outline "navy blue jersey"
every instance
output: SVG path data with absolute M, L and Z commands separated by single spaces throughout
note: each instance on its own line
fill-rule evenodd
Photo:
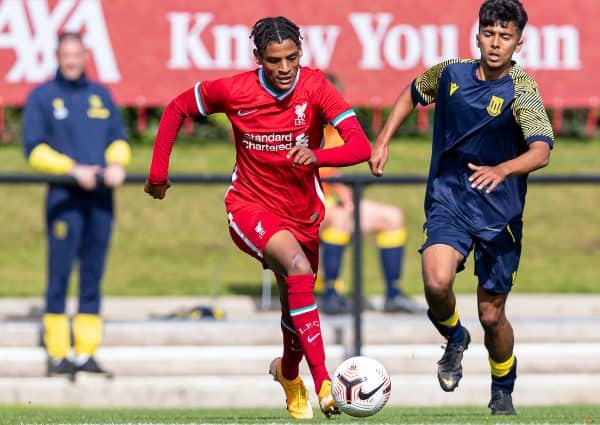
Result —
M 26 156 L 28 157 L 33 149 L 40 144 L 45 143 L 55 150 L 82 164 L 105 166 L 105 149 L 116 140 L 126 140 L 126 135 L 120 114 L 107 89 L 83 77 L 75 82 L 68 81 L 58 72 L 55 79 L 41 85 L 32 91 L 27 100 L 24 113 L 23 134 Z
M 512 220 L 523 215 L 527 175 L 509 177 L 490 193 L 472 188 L 468 179 L 472 172 L 466 164 L 493 166 L 514 158 L 525 152 L 533 141 L 544 141 L 553 147 L 554 139 L 551 126 L 535 81 L 515 63 L 507 75 L 497 80 L 482 81 L 477 78 L 476 71 L 480 61 L 453 59 L 434 66 L 415 79 L 412 84 L 412 96 L 423 105 L 436 102 L 432 154 L 425 203 L 426 215 L 434 201 L 443 203 L 474 229 L 503 227 Z

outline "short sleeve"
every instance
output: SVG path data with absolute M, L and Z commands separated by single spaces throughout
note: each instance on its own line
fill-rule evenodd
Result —
M 552 148 L 554 144 L 554 137 L 552 128 L 537 85 L 532 79 L 524 79 L 520 81 L 515 81 L 515 100 L 512 106 L 513 115 L 519 126 L 521 127 L 526 144 L 529 144 L 536 141 L 546 141 Z
M 334 85 L 327 80 L 323 73 L 319 72 L 319 81 L 315 88 L 316 94 L 316 98 L 321 114 L 323 124 L 329 123 L 334 127 L 347 118 L 356 115 L 353 109 L 343 98 Z
M 197 82 L 194 87 L 194 92 L 199 113 L 205 116 L 219 112 L 225 112 L 227 108 L 227 103 L 230 96 L 229 84 L 227 83 L 227 79 L 217 79 L 217 80 Z
M 425 106 L 435 102 L 440 80 L 442 73 L 447 66 L 451 64 L 461 62 L 461 59 L 451 59 L 438 64 L 430 68 L 419 76 L 412 82 L 411 87 L 413 98 L 417 100 L 421 105 Z

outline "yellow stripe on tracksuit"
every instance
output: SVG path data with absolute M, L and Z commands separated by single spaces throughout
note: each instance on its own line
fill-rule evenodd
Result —
M 376 244 L 378 248 L 393 248 L 397 247 L 402 246 L 406 243 L 407 235 L 406 229 L 402 228 L 397 230 L 389 231 L 383 231 L 378 233 L 376 237 Z
M 71 158 L 57 151 L 49 146 L 48 144 L 43 143 L 36 146 L 31 152 L 28 159 L 29 165 L 34 169 L 39 172 L 47 174 L 64 175 L 68 173 L 75 163 Z
M 61 359 L 67 357 L 71 348 L 70 337 L 70 330 L 68 317 L 64 314 L 46 314 L 43 316 L 44 336 L 44 343 L 49 356 L 55 359 Z
M 94 355 L 102 340 L 102 320 L 99 315 L 89 314 L 79 314 L 74 317 L 73 323 L 74 345 L 75 353 L 79 356 L 83 354 L 90 356 Z
M 108 147 L 105 152 L 105 159 L 107 164 L 119 164 L 125 167 L 130 163 L 131 159 L 131 149 L 129 144 L 125 141 L 120 139 L 112 142 Z
M 515 361 L 515 356 L 513 352 L 508 360 L 500 363 L 496 362 L 492 358 L 488 358 L 491 369 L 492 376 L 500 377 L 507 376 L 513 366 Z
M 334 245 L 347 245 L 350 240 L 350 233 L 340 230 L 331 228 L 327 228 L 322 231 L 321 235 L 321 239 L 324 243 L 328 243 Z

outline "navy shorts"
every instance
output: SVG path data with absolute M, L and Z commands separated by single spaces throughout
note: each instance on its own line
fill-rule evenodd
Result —
M 426 239 L 419 252 L 421 252 L 431 245 L 442 244 L 451 246 L 463 255 L 466 259 L 472 248 L 474 252 L 475 274 L 478 278 L 478 283 L 480 287 L 490 294 L 496 295 L 509 293 L 515 280 L 521 255 L 522 221 L 519 217 L 505 226 L 491 227 L 475 230 L 467 223 L 456 216 L 452 211 L 438 203 L 433 204 L 424 227 L 426 234 Z M 457 272 L 461 271 L 464 267 L 464 262 L 458 267 Z

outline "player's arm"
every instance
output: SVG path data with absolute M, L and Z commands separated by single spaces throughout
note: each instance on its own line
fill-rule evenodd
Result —
M 550 155 L 550 145 L 545 141 L 535 141 L 530 143 L 527 151 L 512 160 L 506 161 L 495 166 L 482 166 L 469 163 L 468 166 L 473 172 L 469 178 L 472 188 L 480 190 L 484 189 L 488 193 L 492 192 L 497 186 L 507 178 L 513 176 L 523 175 L 544 167 L 549 163 Z
M 416 106 L 416 101 L 413 97 L 411 87 L 407 86 L 401 93 L 396 100 L 392 108 L 389 116 L 383 128 L 376 139 L 369 162 L 372 174 L 376 176 L 381 176 L 389 156 L 389 144 L 393 135 L 399 126 L 405 121 Z
M 192 88 L 185 91 L 169 102 L 162 115 L 155 140 L 149 173 L 144 188 L 145 192 L 156 199 L 163 199 L 170 184 L 168 177 L 169 162 L 173 147 L 180 129 L 186 117 L 205 116 L 213 112 L 219 112 L 215 102 L 207 104 L 207 100 L 215 96 L 211 94 L 215 91 L 215 82 L 198 83 Z
M 371 147 L 368 139 L 356 117 L 355 112 L 342 97 L 335 87 L 321 74 L 318 88 L 314 94 L 314 99 L 320 110 L 320 119 L 323 123 L 328 122 L 336 129 L 343 141 L 343 145 L 331 148 L 310 150 L 306 148 L 293 147 L 288 154 L 288 158 L 292 158 L 294 164 L 310 165 L 316 167 L 336 167 L 353 165 L 367 160 L 370 155 Z
M 317 162 L 317 166 L 330 166 L 337 167 L 354 165 L 366 161 L 370 157 L 371 147 L 368 139 L 355 115 L 354 110 L 349 110 L 341 115 L 340 120 L 332 122 L 332 123 L 344 141 L 343 145 L 332 148 L 322 149 L 317 149 L 313 151 Z
M 452 59 L 433 66 L 419 76 L 408 86 L 403 90 L 395 101 L 389 116 L 383 128 L 377 137 L 369 163 L 372 173 L 376 176 L 381 176 L 389 156 L 389 144 L 398 127 L 403 124 L 415 108 L 417 102 L 424 106 L 428 105 L 435 102 L 441 76 L 443 71 L 447 66 L 460 60 L 456 59 Z
M 28 98 L 25 106 L 23 122 L 23 133 L 25 153 L 29 164 L 32 168 L 41 173 L 57 175 L 70 175 L 74 177 L 80 187 L 86 190 L 93 190 L 96 185 L 96 175 L 99 170 L 97 166 L 78 164 L 70 157 L 62 153 L 51 147 L 47 141 L 49 132 L 49 125 L 42 106 L 42 101 L 37 92 L 33 92 Z
M 493 166 L 485 166 L 469 163 L 469 168 L 474 171 L 470 177 L 471 187 L 481 190 L 485 189 L 487 193 L 492 191 L 508 177 L 528 174 L 549 164 L 550 152 L 554 144 L 554 138 L 552 128 L 541 97 L 535 84 L 524 84 L 517 95 L 511 108 L 515 119 L 522 129 L 528 150 L 515 158 Z

